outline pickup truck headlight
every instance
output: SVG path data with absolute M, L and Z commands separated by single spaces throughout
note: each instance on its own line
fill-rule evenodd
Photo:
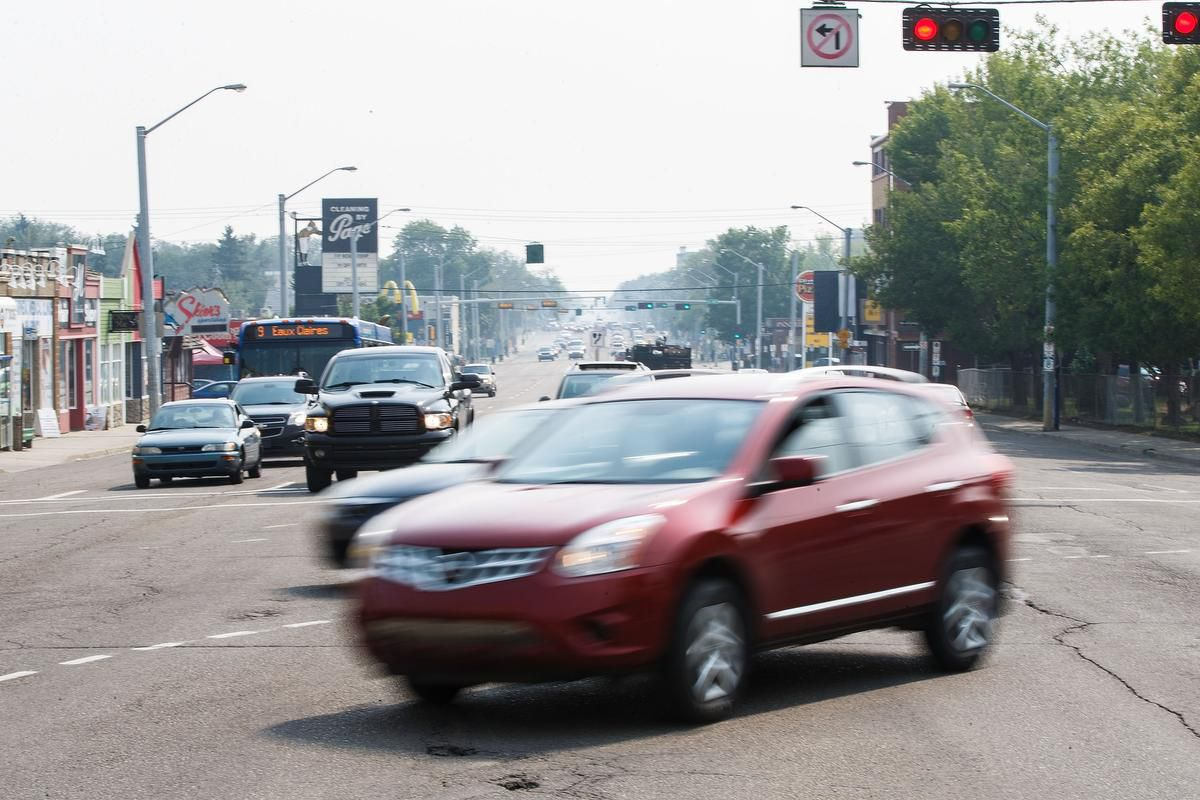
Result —
M 132 455 L 157 455 L 162 453 L 161 448 L 149 446 L 134 446 L 132 450 Z
M 428 414 L 424 415 L 424 425 L 427 430 L 439 430 L 452 427 L 454 423 L 452 414 L 447 413 L 440 413 Z
M 559 551 L 554 562 L 554 571 L 566 577 L 581 577 L 620 571 L 636 567 L 644 543 L 659 530 L 665 521 L 665 517 L 655 514 L 623 518 L 599 525 L 580 534 Z
M 304 410 L 300 410 L 293 413 L 288 419 L 288 425 L 293 426 L 304 425 L 306 420 L 306 413 Z
M 212 452 L 235 451 L 238 449 L 238 443 L 234 442 L 227 442 L 219 444 L 208 444 L 203 446 L 201 450 L 203 452 Z
M 329 430 L 329 420 L 325 417 L 320 417 L 308 416 L 305 420 L 305 430 L 314 432 L 323 433 Z

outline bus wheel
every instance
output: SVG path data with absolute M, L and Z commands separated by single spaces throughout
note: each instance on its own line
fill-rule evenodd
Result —
M 333 473 L 329 470 L 322 469 L 306 464 L 305 466 L 306 482 L 308 490 L 314 493 L 319 492 L 329 487 L 332 482 Z

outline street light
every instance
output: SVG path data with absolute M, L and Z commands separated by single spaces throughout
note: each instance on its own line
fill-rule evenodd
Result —
M 281 312 L 277 315 L 283 317 L 288 316 L 289 305 L 288 301 L 287 254 L 287 240 L 285 228 L 285 210 L 286 202 L 306 189 L 337 171 L 356 171 L 357 167 L 353 166 L 342 166 L 329 171 L 290 194 L 278 194 L 279 230 L 280 293 L 280 302 Z
M 404 207 L 394 209 L 372 220 L 352 226 L 351 234 L 351 272 L 352 294 L 352 317 L 358 319 L 360 315 L 360 293 L 358 280 L 357 261 L 358 252 L 357 247 L 358 239 L 362 235 L 364 226 L 368 229 L 371 225 L 375 225 L 392 214 L 399 212 L 410 212 L 411 208 Z M 403 271 L 403 252 L 401 258 L 402 318 L 406 318 L 403 287 L 404 276 Z M 405 335 L 407 332 L 405 323 Z
M 862 161 L 861 160 L 850 162 L 855 166 L 870 166 L 896 180 L 900 181 L 911 188 L 912 184 L 911 182 L 898 175 L 894 172 L 880 165 L 873 162 Z
M 757 318 L 755 342 L 755 368 L 761 368 L 762 364 L 761 349 L 762 351 L 763 302 L 764 265 L 751 259 L 736 251 L 722 248 L 720 252 L 735 255 L 758 269 L 757 292 Z
M 848 269 L 851 258 L 852 228 L 842 227 L 811 207 L 800 205 L 792 205 L 791 210 L 807 210 L 840 231 L 843 235 L 843 259 Z M 847 328 L 852 318 L 856 317 L 855 313 L 850 313 L 846 306 L 854 301 L 856 294 L 853 275 L 849 275 L 845 280 L 846 303 L 839 303 L 839 318 L 843 330 Z
M 161 345 L 158 339 L 154 303 L 153 255 L 151 247 L 145 141 L 146 136 L 181 113 L 217 91 L 226 90 L 241 92 L 247 88 L 243 83 L 215 87 L 150 127 L 136 126 L 136 135 L 139 195 L 138 246 L 142 272 L 143 311 L 142 319 L 147 388 L 150 416 L 156 413 L 161 404 Z
M 1055 302 L 1053 296 L 1053 288 L 1056 270 L 1056 191 L 1058 175 L 1058 141 L 1051 124 L 1041 121 L 980 85 L 968 83 L 950 83 L 947 87 L 953 90 L 972 90 L 984 94 L 1024 118 L 1047 134 L 1047 184 L 1046 247 L 1047 277 L 1045 291 L 1043 353 L 1043 431 L 1059 430 L 1059 417 L 1057 403 L 1056 349 L 1053 340 L 1053 331 L 1055 319 Z

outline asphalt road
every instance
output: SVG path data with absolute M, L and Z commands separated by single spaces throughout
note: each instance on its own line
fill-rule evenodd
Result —
M 914 634 L 888 631 L 773 653 L 759 659 L 749 695 L 736 719 L 699 729 L 663 724 L 656 715 L 649 683 L 596 680 L 532 687 L 501 685 L 473 690 L 448 710 L 422 707 L 363 660 L 349 641 L 343 576 L 322 566 L 307 522 L 317 509 L 298 464 L 275 465 L 242 486 L 207 480 L 136 492 L 125 455 L 15 474 L 0 487 L 0 798 L 487 798 L 529 794 L 602 800 L 609 798 L 1200 798 L 1200 482 L 1194 472 L 1007 433 L 993 440 L 1019 466 L 1014 513 L 1019 535 L 1000 645 L 985 668 L 957 677 L 932 672 Z M 564 362 L 538 364 L 529 346 L 499 368 L 500 396 L 478 401 L 481 412 L 551 394 Z

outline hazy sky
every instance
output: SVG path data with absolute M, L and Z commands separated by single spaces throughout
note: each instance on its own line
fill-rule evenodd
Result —
M 885 101 L 917 97 L 923 89 L 959 76 L 979 56 L 903 52 L 900 36 L 901 5 L 861 4 L 860 69 L 816 69 L 799 67 L 799 3 L 721 0 L 617 0 L 591 4 L 562 0 L 397 0 L 390 2 L 208 0 L 204 3 L 42 0 L 5 6 L 5 161 L 0 180 L 0 214 L 23 212 L 97 232 L 128 231 L 137 207 L 135 125 L 151 125 L 215 85 L 243 82 L 247 92 L 217 92 L 148 137 L 152 230 L 157 239 L 212 241 L 226 224 L 267 237 L 277 232 L 276 195 L 294 191 L 333 166 L 356 164 L 357 173 L 337 173 L 290 202 L 289 209 L 315 214 L 321 196 L 377 196 L 383 209 L 409 205 L 417 215 L 470 229 L 484 245 L 520 252 L 523 241 L 544 241 L 548 263 L 573 290 L 604 290 L 638 274 L 669 268 L 680 245 L 695 249 L 729 226 L 789 224 L 798 243 L 833 230 L 788 205 L 808 204 L 847 227 L 870 220 L 869 171 L 849 162 L 869 159 L 869 138 L 885 130 Z M 1160 15 L 1158 2 L 1001 6 L 1004 27 L 1032 28 L 1039 13 L 1070 34 L 1141 27 Z

